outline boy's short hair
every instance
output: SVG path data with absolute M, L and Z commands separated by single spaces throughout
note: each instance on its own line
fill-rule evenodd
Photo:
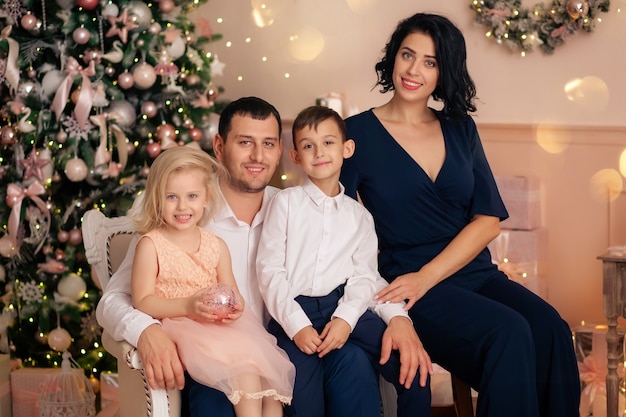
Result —
M 341 116 L 334 110 L 325 106 L 315 105 L 306 108 L 299 113 L 293 123 L 292 130 L 292 137 L 294 148 L 296 148 L 296 133 L 305 128 L 317 129 L 318 125 L 322 122 L 328 119 L 333 119 L 337 125 L 341 134 L 342 143 L 346 141 L 347 135 L 345 123 Z

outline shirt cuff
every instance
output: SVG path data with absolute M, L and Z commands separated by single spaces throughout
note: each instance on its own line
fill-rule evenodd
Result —
M 405 317 L 412 321 L 409 316 L 407 311 L 404 309 L 405 303 L 391 303 L 387 304 L 383 303 L 384 304 L 377 304 L 373 306 L 374 312 L 388 325 L 392 318 L 398 316 Z
M 361 316 L 363 315 L 364 311 L 360 311 L 345 303 L 343 303 L 338 305 L 335 311 L 332 316 L 333 318 L 335 317 L 340 318 L 347 322 L 350 326 L 352 332 L 358 321 Z
M 292 313 L 284 323 L 280 323 L 287 336 L 292 340 L 297 333 L 304 328 L 312 325 L 311 321 L 302 309 L 298 309 Z

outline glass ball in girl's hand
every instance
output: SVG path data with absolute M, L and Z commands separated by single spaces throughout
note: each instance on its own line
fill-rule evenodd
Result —
M 239 297 L 230 285 L 219 283 L 208 288 L 205 293 L 205 304 L 211 308 L 214 315 L 221 319 L 227 318 L 228 315 L 235 312 L 235 307 L 239 302 Z

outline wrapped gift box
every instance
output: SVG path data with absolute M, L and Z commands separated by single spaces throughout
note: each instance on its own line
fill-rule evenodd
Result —
M 10 374 L 10 355 L 6 354 L 0 354 L 0 417 L 11 417 L 12 413 L 11 406 L 11 397 Z
M 607 325 L 598 325 L 583 324 L 573 329 L 574 345 L 581 378 L 581 394 L 580 417 L 606 417 L 606 406 L 605 385 L 607 370 L 607 345 L 606 341 Z M 618 366 L 619 386 L 623 388 L 624 380 L 624 369 L 623 365 L 624 355 L 624 339 L 625 329 L 621 325 L 618 329 L 618 344 L 614 352 L 618 357 Z M 624 399 L 623 390 L 620 390 L 619 401 L 620 410 L 624 409 Z
M 547 274 L 547 228 L 539 228 L 532 230 L 502 230 L 499 236 L 489 243 L 488 247 L 492 257 L 493 262 L 499 264 L 503 262 L 513 263 L 518 266 L 523 268 L 528 275 L 543 275 Z
M 532 230 L 541 227 L 541 211 L 540 182 L 538 178 L 533 177 L 511 176 L 496 176 L 495 179 L 501 196 L 509 214 L 509 218 L 501 223 L 501 227 L 506 229 L 523 230 Z
M 120 417 L 119 394 L 119 375 L 116 373 L 101 373 L 100 378 L 100 411 L 97 415 L 97 417 Z
M 61 368 L 19 368 L 10 373 L 11 387 L 12 417 L 38 417 L 38 404 L 39 396 L 49 376 L 61 372 Z M 72 371 L 83 375 L 83 369 L 73 369 Z

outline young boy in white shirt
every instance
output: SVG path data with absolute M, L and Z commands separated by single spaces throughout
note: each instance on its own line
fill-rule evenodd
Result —
M 308 400 L 298 392 L 307 390 L 308 384 L 323 384 L 316 379 L 318 364 L 323 356 L 351 342 L 365 351 L 378 371 L 395 386 L 398 393 L 398 416 L 430 415 L 430 390 L 426 379 L 432 372 L 431 360 L 420 344 L 416 350 L 419 358 L 420 383 L 411 384 L 401 380 L 400 357 L 396 350 L 384 364 L 380 363 L 382 337 L 388 322 L 396 316 L 408 317 L 403 303 L 389 304 L 375 303 L 374 294 L 388 284 L 377 271 L 377 240 L 372 216 L 362 205 L 345 195 L 339 177 L 344 158 L 348 158 L 354 153 L 354 142 L 346 137 L 345 124 L 337 112 L 322 106 L 312 106 L 301 111 L 293 123 L 293 150 L 289 151 L 292 161 L 303 168 L 308 177 L 302 185 L 281 190 L 271 201 L 265 219 L 257 256 L 257 269 L 259 286 L 268 311 L 273 318 L 267 329 L 276 336 L 279 346 L 286 351 L 296 368 L 294 399 Z M 287 406 L 286 415 L 291 415 Z

